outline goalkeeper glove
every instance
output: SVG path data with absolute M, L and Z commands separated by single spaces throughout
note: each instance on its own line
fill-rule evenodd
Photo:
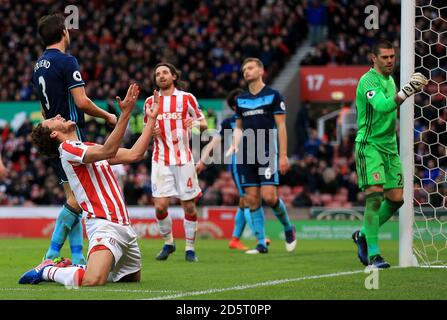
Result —
M 427 79 L 423 74 L 419 73 L 414 73 L 411 77 L 409 83 L 405 84 L 402 89 L 398 92 L 398 96 L 403 100 L 404 100 L 409 97 L 422 90 L 423 86 L 427 85 L 428 84 L 428 80 Z

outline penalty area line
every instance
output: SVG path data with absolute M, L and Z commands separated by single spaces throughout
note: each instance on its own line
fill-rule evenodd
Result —
M 320 275 L 308 276 L 301 277 L 297 278 L 284 279 L 261 282 L 252 284 L 242 285 L 224 288 L 217 288 L 199 291 L 194 291 L 168 295 L 144 299 L 140 300 L 163 300 L 174 299 L 192 296 L 196 296 L 208 294 L 218 293 L 230 291 L 238 291 L 256 288 L 261 287 L 271 286 L 288 283 L 327 278 L 331 278 L 335 277 L 365 273 L 364 269 L 360 270 L 333 273 Z

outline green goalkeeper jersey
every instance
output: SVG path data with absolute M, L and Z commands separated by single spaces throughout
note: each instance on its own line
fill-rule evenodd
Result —
M 396 135 L 397 103 L 393 100 L 396 93 L 396 86 L 394 80 L 391 76 L 386 77 L 377 72 L 373 67 L 369 71 L 362 76 L 357 87 L 356 94 L 356 101 L 358 130 L 355 141 L 358 143 L 366 143 L 374 146 L 379 150 L 386 153 L 398 153 Z

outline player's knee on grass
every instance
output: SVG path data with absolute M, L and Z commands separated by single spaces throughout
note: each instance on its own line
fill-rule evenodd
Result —
M 127 275 L 121 278 L 118 282 L 140 282 L 141 278 L 141 271 L 137 271 L 137 272 L 130 274 Z
M 102 250 L 91 252 L 89 256 L 85 274 L 82 281 L 82 286 L 99 286 L 103 285 L 107 283 L 108 276 L 112 268 L 114 262 L 114 258 L 112 252 L 107 249 Z

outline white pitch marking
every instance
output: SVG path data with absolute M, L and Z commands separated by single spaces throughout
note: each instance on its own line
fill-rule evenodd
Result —
M 143 300 L 160 300 L 181 298 L 191 296 L 195 296 L 207 294 L 218 293 L 228 291 L 237 291 L 255 288 L 260 287 L 277 285 L 292 282 L 296 282 L 315 279 L 327 278 L 364 273 L 364 270 L 359 270 L 355 271 L 350 271 L 319 275 L 312 276 L 308 276 L 297 278 L 275 280 L 257 283 L 245 285 L 241 285 L 232 287 L 224 288 L 218 288 L 199 291 L 194 291 L 181 293 L 170 295 L 155 297 L 154 298 L 142 299 Z

